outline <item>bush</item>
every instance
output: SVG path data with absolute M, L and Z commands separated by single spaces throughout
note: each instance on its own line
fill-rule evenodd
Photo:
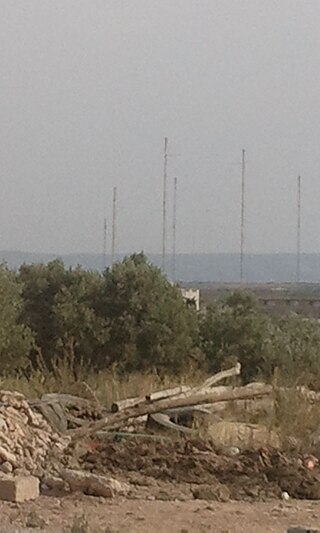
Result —
M 139 371 L 155 368 L 160 371 L 165 369 L 169 371 L 178 372 L 185 370 L 189 363 L 188 357 L 193 351 L 197 337 L 197 313 L 192 309 L 188 309 L 178 288 L 170 284 L 157 267 L 153 266 L 148 262 L 143 254 L 134 254 L 105 272 L 100 305 L 100 315 L 108 317 L 110 324 L 110 338 L 107 343 L 110 362 L 120 364 L 121 368 L 130 371 Z
M 103 359 L 106 341 L 108 337 L 108 325 L 105 319 L 97 316 L 95 309 L 100 296 L 102 277 L 98 273 L 88 272 L 79 267 L 73 270 L 65 268 L 63 262 L 59 260 L 55 260 L 46 265 L 23 265 L 20 270 L 19 277 L 23 285 L 23 304 L 22 315 L 24 322 L 34 333 L 36 343 L 42 354 L 45 363 L 50 367 L 52 363 L 52 358 L 57 355 L 61 357 L 66 354 L 74 356 L 75 364 L 95 364 Z
M 197 339 L 197 315 L 193 309 L 187 309 L 179 290 L 168 282 L 158 269 L 150 265 L 143 254 L 136 254 L 113 266 L 111 270 L 107 269 L 103 274 L 87 272 L 80 268 L 74 270 L 65 268 L 62 262 L 57 260 L 45 265 L 21 266 L 19 278 L 23 285 L 23 321 L 34 333 L 36 342 L 46 364 L 51 367 L 56 356 L 73 358 L 76 365 L 90 365 L 99 370 L 115 364 L 122 370 L 131 371 L 150 370 L 155 368 L 159 370 L 180 371 L 185 370 Z M 36 361 L 36 351 L 32 358 Z
M 13 372 L 19 368 L 27 366 L 29 353 L 33 344 L 33 337 L 29 328 L 24 325 L 20 322 L 20 316 L 22 307 L 21 288 L 14 273 L 8 270 L 5 266 L 1 266 L 0 269 L 0 370 L 2 373 Z
M 207 312 L 201 317 L 200 328 L 201 347 L 208 361 L 212 371 L 217 371 L 224 365 L 237 360 L 242 363 L 242 377 L 245 383 L 257 378 L 270 380 L 277 368 L 285 381 L 291 380 L 296 383 L 303 383 L 315 388 L 320 388 L 320 324 L 314 320 L 306 320 L 298 316 L 276 317 L 271 317 L 263 313 L 259 308 L 254 298 L 246 293 L 235 293 L 231 297 L 208 308 Z

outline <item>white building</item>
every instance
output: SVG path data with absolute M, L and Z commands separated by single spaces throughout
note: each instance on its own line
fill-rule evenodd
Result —
M 192 305 L 194 305 L 197 311 L 201 310 L 200 309 L 200 291 L 199 289 L 185 288 L 180 288 L 183 297 L 187 304 Z

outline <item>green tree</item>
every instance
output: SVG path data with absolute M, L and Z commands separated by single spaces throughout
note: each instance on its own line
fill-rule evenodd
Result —
M 320 340 L 320 325 L 318 321 L 313 319 L 305 319 L 298 316 L 293 315 L 286 317 L 282 317 L 277 320 L 277 330 L 275 346 L 275 357 L 277 366 L 281 373 L 282 377 L 297 384 L 303 384 L 308 386 L 313 389 L 320 390 L 320 356 L 319 352 Z
M 48 364 L 55 351 L 57 341 L 59 337 L 58 325 L 53 309 L 54 304 L 57 293 L 63 288 L 67 286 L 67 280 L 68 274 L 62 261 L 58 260 L 54 260 L 47 265 L 43 264 L 22 265 L 19 272 L 19 280 L 21 281 L 23 289 L 22 294 L 23 299 L 22 320 L 34 333 L 36 344 L 41 350 L 45 360 Z
M 1 372 L 10 372 L 27 365 L 29 361 L 28 357 L 33 343 L 33 337 L 29 328 L 20 323 L 20 316 L 22 307 L 21 288 L 14 273 L 8 270 L 5 266 L 1 266 L 0 269 L 0 368 Z
M 235 293 L 224 301 L 209 307 L 206 312 L 201 318 L 200 329 L 201 347 L 210 365 L 211 371 L 219 371 L 221 367 L 229 361 L 238 360 L 242 366 L 242 377 L 246 383 L 260 374 L 270 377 L 276 364 L 274 349 L 277 329 L 272 319 L 259 310 L 256 302 L 252 296 L 245 293 Z
M 81 268 L 73 269 L 66 269 L 62 261 L 56 260 L 46 265 L 23 265 L 20 270 L 20 278 L 23 285 L 23 320 L 31 329 L 34 333 L 37 346 L 41 351 L 46 364 L 50 366 L 53 357 L 62 355 L 66 353 L 74 358 L 75 363 L 83 362 L 83 364 L 100 364 L 108 334 L 108 327 L 107 322 L 96 314 L 95 305 L 99 301 L 102 278 L 98 273 L 88 272 Z
M 187 367 L 189 362 L 188 357 L 194 349 L 197 336 L 197 315 L 193 309 L 188 309 L 178 288 L 170 284 L 157 268 L 149 263 L 143 254 L 134 254 L 104 273 L 104 280 L 99 312 L 101 316 L 107 316 L 110 322 L 110 338 L 107 344 L 110 363 L 120 363 L 122 368 L 129 370 L 147 370 L 153 368 L 160 370 L 179 371 Z
M 87 272 L 79 268 L 69 272 L 68 285 L 61 288 L 54 298 L 53 312 L 57 328 L 58 339 L 56 343 L 56 351 L 68 351 L 75 357 L 76 361 L 91 365 L 95 367 L 105 367 L 107 363 L 106 351 L 107 347 L 106 344 L 109 337 L 109 332 L 108 317 L 104 316 L 99 316 L 95 311 L 101 295 L 102 277 L 97 273 Z

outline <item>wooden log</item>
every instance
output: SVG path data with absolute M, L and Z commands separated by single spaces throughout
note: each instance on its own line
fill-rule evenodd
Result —
M 59 433 L 66 433 L 68 426 L 68 422 L 70 422 L 76 426 L 82 426 L 88 423 L 87 421 L 72 415 L 69 411 L 70 408 L 82 409 L 90 411 L 94 407 L 98 407 L 102 410 L 101 406 L 97 405 L 95 399 L 93 402 L 87 399 L 67 394 L 51 393 L 42 396 L 41 400 L 38 400 L 30 402 L 30 406 L 40 412 L 44 418 L 48 421 L 52 428 Z
M 201 390 L 212 387 L 214 385 L 219 382 L 223 380 L 231 377 L 240 375 L 241 373 L 241 364 L 237 363 L 235 366 L 227 370 L 222 371 L 207 379 L 201 386 L 197 387 L 197 389 Z
M 53 393 L 49 393 L 42 396 L 41 400 L 37 400 L 30 402 L 31 407 L 38 407 L 39 405 L 48 404 L 58 403 L 62 406 L 68 408 L 73 407 L 84 408 L 88 408 L 92 407 L 92 403 L 90 400 L 80 397 L 67 394 Z
M 57 401 L 53 402 L 49 402 L 43 401 L 45 402 L 38 402 L 37 404 L 33 404 L 33 408 L 40 412 L 53 429 L 57 432 L 62 434 L 67 431 L 67 418 L 64 410 L 61 406 Z
M 211 394 L 213 391 L 218 393 L 224 392 L 228 390 L 231 390 L 231 387 L 228 387 L 220 386 L 218 387 L 213 387 L 215 388 L 208 387 L 204 389 L 200 388 L 190 388 L 190 390 L 186 390 L 186 391 L 171 397 L 166 398 L 169 400 L 172 400 L 183 399 L 191 397 L 200 396 L 206 394 Z
M 169 389 L 159 391 L 152 393 L 147 394 L 145 398 L 147 401 L 151 402 L 179 395 L 180 394 L 188 391 L 191 390 L 191 387 L 182 385 L 182 386 L 177 387 Z
M 118 401 L 119 402 L 114 402 L 111 407 L 111 411 L 112 413 L 116 413 L 122 411 L 140 404 L 144 402 L 145 401 L 145 397 L 133 397 L 135 398 L 130 398 Z
M 156 401 L 178 395 L 191 389 L 191 387 L 185 386 L 175 387 L 175 388 L 158 391 L 154 393 L 150 393 L 143 397 L 136 397 L 117 401 L 112 404 L 111 409 L 111 413 L 116 413 L 135 406 L 147 401 L 149 402 Z
M 138 405 L 145 401 L 152 402 L 172 397 L 181 398 L 187 397 L 199 392 L 203 393 L 207 389 L 211 387 L 215 384 L 227 378 L 234 376 L 239 375 L 241 371 L 241 364 L 237 363 L 233 368 L 221 372 L 207 379 L 204 383 L 197 387 L 184 386 L 184 385 L 147 394 L 145 398 L 137 397 L 121 400 L 113 403 L 111 407 L 112 413 L 116 413 Z
M 186 415 L 194 413 L 198 413 L 211 414 L 213 405 L 216 405 L 214 404 L 204 404 L 202 405 L 196 405 L 184 407 L 176 408 L 171 408 L 164 411 L 162 412 L 165 414 L 169 416 L 170 417 L 174 417 L 182 415 Z
M 156 413 L 149 415 L 148 426 L 152 429 L 153 425 L 162 427 L 163 428 L 176 431 L 181 433 L 188 434 L 192 434 L 193 430 L 192 429 L 182 425 L 176 424 L 177 423 L 171 421 L 169 415 L 164 413 Z
M 177 398 L 175 397 L 158 401 L 153 403 L 143 403 L 127 410 L 110 415 L 96 422 L 88 424 L 86 427 L 70 431 L 69 433 L 74 441 L 94 433 L 102 429 L 127 420 L 133 418 L 147 414 L 160 413 L 170 408 L 174 408 L 211 403 L 215 403 L 240 399 L 247 399 L 264 396 L 272 394 L 273 389 L 271 385 L 264 385 L 266 386 L 256 388 L 252 387 L 249 389 L 245 387 L 239 387 L 223 392 L 218 393 L 213 390 L 208 394 L 199 394 L 183 398 Z
M 146 396 L 146 400 L 151 401 L 157 401 L 161 399 L 170 398 L 186 398 L 198 394 L 203 394 L 211 392 L 211 387 L 221 381 L 228 378 L 235 376 L 240 375 L 241 371 L 241 364 L 237 363 L 235 366 L 230 369 L 220 372 L 209 378 L 203 383 L 196 387 L 191 387 L 183 386 L 156 392 L 157 393 L 150 394 Z

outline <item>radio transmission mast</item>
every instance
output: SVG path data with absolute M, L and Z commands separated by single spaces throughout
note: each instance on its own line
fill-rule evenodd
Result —
M 113 200 L 112 221 L 112 245 L 111 258 L 111 262 L 112 266 L 113 266 L 115 258 L 115 254 L 116 234 L 116 213 L 117 193 L 117 187 L 113 187 Z
M 240 254 L 240 281 L 242 285 L 244 281 L 244 233 L 245 219 L 244 215 L 245 209 L 245 148 L 242 151 L 242 161 L 241 184 L 241 231 Z
M 108 219 L 104 218 L 103 227 L 103 261 L 102 268 L 103 270 L 106 268 L 107 264 L 106 258 L 107 252 L 107 220 Z
M 168 146 L 168 139 L 169 138 L 165 137 L 164 142 L 164 156 L 163 179 L 163 217 L 162 226 L 163 224 L 162 233 L 162 270 L 164 274 L 166 265 L 166 214 L 167 192 L 167 172 L 168 152 L 167 154 Z
M 178 181 L 176 176 L 174 179 L 174 185 L 173 206 L 173 222 L 172 229 L 173 233 L 172 250 L 172 277 L 174 283 L 176 280 L 176 237 L 177 215 L 177 193 Z
M 296 277 L 296 282 L 299 283 L 301 278 L 301 176 L 298 176 L 297 183 L 297 250 Z

